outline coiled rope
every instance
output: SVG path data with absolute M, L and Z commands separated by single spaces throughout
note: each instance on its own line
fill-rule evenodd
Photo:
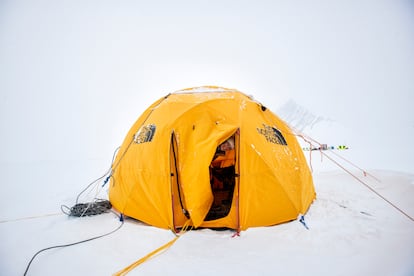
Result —
M 69 216 L 81 217 L 85 216 L 89 216 L 98 215 L 109 211 L 112 207 L 111 203 L 107 200 L 99 199 L 95 201 L 88 203 L 78 203 L 74 205 L 74 206 L 70 208 L 65 205 L 62 205 L 61 208 L 62 212 Z

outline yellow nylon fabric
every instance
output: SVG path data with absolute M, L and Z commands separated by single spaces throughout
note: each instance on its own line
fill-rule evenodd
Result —
M 158 227 L 173 229 L 182 226 L 186 219 L 182 212 L 182 208 L 186 209 L 190 215 L 193 227 L 226 227 L 241 230 L 256 226 L 271 225 L 295 219 L 301 213 L 305 213 L 316 196 L 310 171 L 296 138 L 286 124 L 270 111 L 242 93 L 235 90 L 216 87 L 203 87 L 183 90 L 178 93 L 170 94 L 154 103 L 141 115 L 128 133 L 114 162 L 109 194 L 111 202 L 115 208 L 126 215 Z M 209 167 L 218 145 L 234 134 L 238 134 L 236 170 L 240 174 L 237 178 L 230 212 L 226 217 L 210 221 L 204 221 L 214 199 L 210 183 Z M 176 146 L 172 149 L 172 135 L 174 136 Z M 281 135 L 287 145 L 278 140 Z M 200 93 L 200 90 L 209 92 Z

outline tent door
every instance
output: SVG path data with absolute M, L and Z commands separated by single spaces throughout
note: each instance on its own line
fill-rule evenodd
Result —
M 189 217 L 189 215 L 185 205 L 185 201 L 184 201 L 182 188 L 180 184 L 180 178 L 179 171 L 177 167 L 178 161 L 178 152 L 177 141 L 174 133 L 172 133 L 171 138 L 170 155 L 170 159 L 171 191 L 172 213 L 173 229 L 182 227 L 185 222 Z
M 235 142 L 236 135 L 233 135 L 220 144 L 217 148 L 215 155 L 210 165 L 210 181 L 211 189 L 213 194 L 214 200 L 204 221 L 210 221 L 226 217 L 230 212 L 232 204 L 234 191 L 236 186 L 236 150 L 237 146 Z

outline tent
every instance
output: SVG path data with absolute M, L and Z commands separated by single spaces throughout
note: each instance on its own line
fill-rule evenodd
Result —
M 252 98 L 236 90 L 211 86 L 184 89 L 167 95 L 147 108 L 130 129 L 112 165 L 112 174 L 108 197 L 114 208 L 125 215 L 158 227 L 176 230 L 188 222 L 194 227 L 229 228 L 240 231 L 252 227 L 273 225 L 296 219 L 298 215 L 306 213 L 315 196 L 312 176 L 305 158 L 293 132 L 287 125 L 267 108 Z M 228 151 L 221 150 L 225 144 L 229 147 Z

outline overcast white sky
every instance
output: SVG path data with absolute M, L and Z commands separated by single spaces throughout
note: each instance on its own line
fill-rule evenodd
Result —
M 111 1 L 107 0 L 79 1 L 48 0 L 40 1 L 14 1 L 0 0 L 0 121 L 2 153 L 0 161 L 27 162 L 43 160 L 76 160 L 102 158 L 110 159 L 113 150 L 120 145 L 130 126 L 148 105 L 166 94 L 183 88 L 212 84 L 236 89 L 251 95 L 275 111 L 282 104 L 290 98 L 305 106 L 318 115 L 332 118 L 369 136 L 381 135 L 393 132 L 392 137 L 411 135 L 414 131 L 414 1 L 227 1 Z M 388 130 L 378 134 L 379 129 Z

